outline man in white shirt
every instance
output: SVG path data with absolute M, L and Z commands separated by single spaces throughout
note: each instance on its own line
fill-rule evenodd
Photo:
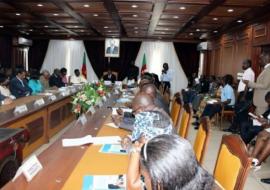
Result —
M 245 94 L 247 99 L 251 99 L 252 98 L 250 94 L 252 94 L 252 90 L 251 88 L 247 89 L 248 88 L 243 81 L 243 80 L 247 80 L 251 82 L 254 82 L 255 80 L 255 74 L 251 67 L 252 63 L 251 64 L 251 60 L 248 59 L 243 61 L 242 67 L 244 71 L 244 72 L 238 86 L 238 92 L 240 97 L 245 96 Z
M 161 77 L 161 81 L 164 89 L 163 93 L 171 88 L 172 75 L 172 71 L 170 70 L 169 69 L 168 63 L 164 63 L 163 66 L 162 74 Z
M 75 69 L 74 72 L 75 75 L 71 76 L 70 80 L 71 84 L 80 84 L 87 83 L 87 80 L 83 77 L 85 76 L 81 75 L 79 70 L 77 69 Z

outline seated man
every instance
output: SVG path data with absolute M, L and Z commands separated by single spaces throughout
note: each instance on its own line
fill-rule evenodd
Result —
M 149 95 L 154 99 L 154 103 L 157 107 L 162 108 L 169 116 L 170 112 L 169 109 L 169 105 L 167 104 L 162 96 L 157 90 L 154 84 L 146 84 L 144 85 L 143 85 L 140 92 L 143 92 Z
M 254 137 L 258 135 L 258 133 L 262 131 L 266 126 L 264 126 L 268 123 L 264 122 L 270 117 L 270 90 L 265 96 L 265 100 L 269 106 L 268 110 L 262 115 L 264 117 L 258 116 L 258 118 L 257 120 L 262 124 L 256 123 L 252 120 L 244 120 L 239 123 L 240 127 L 240 133 L 243 140 L 247 145 Z
M 12 94 L 13 95 L 17 98 L 23 97 L 31 95 L 32 91 L 30 87 L 28 85 L 26 80 L 25 79 L 26 72 L 25 70 L 20 68 L 16 72 L 16 76 L 11 79 L 10 84 L 10 90 Z
M 123 147 L 127 149 L 131 146 L 131 143 L 142 138 L 147 139 L 153 138 L 154 137 L 160 134 L 169 134 L 173 133 L 172 121 L 171 120 L 169 116 L 162 110 L 156 107 L 153 100 L 148 94 L 144 93 L 140 92 L 142 93 L 137 94 L 134 99 L 132 103 L 132 107 L 135 118 L 134 129 L 132 132 L 132 136 L 131 138 L 127 137 L 124 138 L 122 142 Z
M 107 81 L 111 81 L 113 84 L 116 80 L 116 76 L 113 74 L 111 69 L 108 69 L 107 74 L 106 73 L 103 77 L 102 76 L 103 80 Z
M 9 87 L 9 83 L 10 83 L 9 79 L 6 75 L 2 74 L 0 76 L 0 94 L 1 94 L 6 97 L 8 97 L 12 99 L 16 99 L 15 96 L 11 95 L 11 93 Z
M 54 71 L 52 75 L 51 75 L 49 79 L 49 83 L 50 87 L 54 87 L 58 88 L 66 86 L 65 85 L 62 80 L 60 73 L 60 70 L 58 69 L 54 69 Z
M 211 104 L 207 104 L 201 116 L 202 117 L 207 116 L 210 118 L 212 118 L 215 114 L 220 112 L 222 109 L 222 105 L 224 108 L 224 110 L 232 110 L 234 109 L 235 101 L 235 96 L 234 91 L 231 85 L 232 85 L 233 81 L 233 77 L 230 75 L 225 75 L 223 79 L 223 86 L 221 93 L 221 101 L 216 103 Z M 199 128 L 198 127 L 198 125 L 197 125 L 195 129 Z
M 87 81 L 83 75 L 81 75 L 79 69 L 75 69 L 74 72 L 75 75 L 71 76 L 70 83 L 73 84 L 80 84 L 87 83 Z

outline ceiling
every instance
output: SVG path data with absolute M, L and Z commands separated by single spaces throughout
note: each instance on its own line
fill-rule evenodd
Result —
M 37 38 L 68 38 L 95 39 L 107 37 L 117 37 L 131 39 L 161 39 L 183 41 L 195 42 L 205 37 L 213 35 L 218 35 L 230 28 L 245 24 L 256 17 L 266 15 L 270 10 L 270 4 L 269 0 L 147 0 L 138 0 L 136 1 L 126 0 L 36 0 L 0 0 L 0 32 L 26 36 Z

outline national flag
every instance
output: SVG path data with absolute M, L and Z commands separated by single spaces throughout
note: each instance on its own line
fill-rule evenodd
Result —
M 146 57 L 145 52 L 143 56 L 141 71 L 141 74 L 145 74 L 144 73 L 147 69 L 146 61 Z
M 86 60 L 86 54 L 84 51 L 83 60 L 81 71 L 82 75 L 84 75 L 84 76 L 87 80 L 87 73 Z

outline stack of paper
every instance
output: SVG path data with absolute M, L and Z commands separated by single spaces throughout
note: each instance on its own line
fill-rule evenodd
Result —
M 97 145 L 98 144 L 120 144 L 121 140 L 122 139 L 118 136 L 108 136 L 104 137 L 93 137 L 92 139 L 92 143 Z
M 87 136 L 80 138 L 66 139 L 62 139 L 62 143 L 63 147 L 66 147 L 79 146 L 87 144 L 92 143 L 92 137 L 91 135 L 87 135 Z
M 89 176 L 84 176 L 83 181 L 82 190 L 108 190 L 112 189 L 117 190 L 125 190 L 126 188 L 126 176 L 124 175 L 97 175 L 93 176 L 87 175 Z

